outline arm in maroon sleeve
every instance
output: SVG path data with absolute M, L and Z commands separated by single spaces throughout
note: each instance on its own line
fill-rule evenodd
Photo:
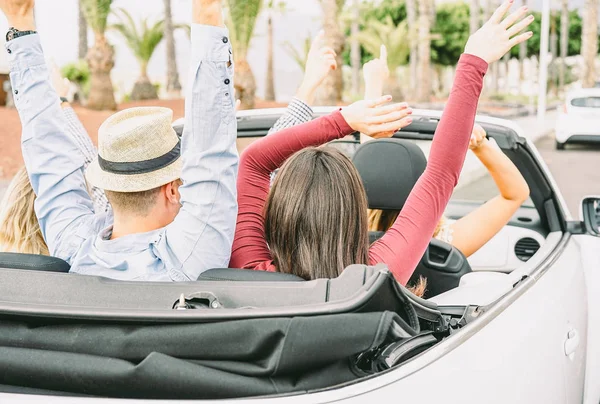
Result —
M 404 207 L 394 224 L 379 241 L 373 244 L 370 249 L 370 264 L 385 263 L 400 284 L 406 285 L 427 247 L 437 224 L 441 217 L 456 185 L 463 165 L 474 123 L 478 101 L 483 84 L 483 78 L 487 69 L 487 63 L 478 57 L 463 54 L 458 64 L 453 87 L 433 140 L 427 168 L 411 192 Z
M 262 262 L 271 260 L 271 255 L 265 240 L 263 211 L 270 187 L 270 174 L 282 165 L 286 159 L 296 152 L 310 146 L 318 146 L 333 140 L 352 134 L 354 130 L 349 127 L 339 111 L 330 115 L 274 133 L 255 142 L 246 149 L 241 156 L 237 183 L 238 199 L 238 214 L 230 264 L 231 268 L 253 268 Z

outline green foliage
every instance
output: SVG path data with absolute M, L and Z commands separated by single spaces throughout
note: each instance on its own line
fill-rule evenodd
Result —
M 360 11 L 361 21 L 359 25 L 360 32 L 368 28 L 372 21 L 383 21 L 390 18 L 396 26 L 407 18 L 405 0 L 383 0 L 376 5 L 370 2 L 364 2 L 360 4 Z M 374 58 L 374 54 L 370 53 L 361 45 L 361 63 L 363 64 Z M 344 65 L 350 65 L 350 47 L 346 46 L 342 56 Z M 348 7 L 352 7 L 352 3 L 350 3 L 344 12 L 343 19 L 347 22 L 349 18 L 349 11 Z M 350 28 L 346 27 L 345 34 L 348 38 L 350 35 Z M 375 55 L 378 55 L 379 48 L 378 46 Z
M 467 3 L 446 3 L 438 6 L 436 10 L 436 19 L 435 24 L 432 28 L 432 34 L 436 35 L 431 44 L 431 53 L 432 63 L 445 66 L 455 65 L 458 61 L 463 51 L 469 36 L 470 23 L 469 20 L 469 7 Z
M 146 18 L 141 21 L 141 25 L 140 30 L 131 16 L 125 9 L 117 9 L 114 13 L 121 19 L 119 23 L 111 25 L 111 29 L 115 30 L 120 33 L 125 40 L 127 45 L 141 64 L 147 64 L 151 58 L 156 48 L 163 38 L 164 34 L 164 20 L 160 20 L 150 24 Z
M 284 44 L 286 51 L 298 65 L 302 71 L 305 71 L 307 61 L 310 50 L 312 43 L 312 39 L 310 34 L 303 40 L 303 47 L 301 51 L 296 48 L 289 42 L 285 42 Z
M 402 21 L 397 25 L 393 22 L 392 17 L 388 15 L 383 21 L 371 20 L 366 29 L 360 31 L 357 37 L 363 48 L 371 55 L 379 55 L 381 44 L 386 45 L 388 56 L 388 66 L 392 72 L 398 67 L 407 63 L 410 49 L 407 21 Z
M 80 0 L 80 4 L 82 8 L 86 21 L 95 33 L 103 34 L 106 29 L 108 16 L 110 12 L 112 0 Z
M 90 84 L 90 76 L 91 78 L 89 67 L 85 60 L 80 60 L 74 63 L 70 63 L 62 67 L 61 71 L 61 75 L 66 78 L 70 81 L 80 86 L 85 95 L 89 94 Z
M 568 55 L 569 56 L 579 55 L 581 51 L 582 25 L 582 20 L 577 11 L 575 10 L 569 13 Z M 533 36 L 527 43 L 527 56 L 539 55 L 540 50 L 541 28 L 541 13 L 537 12 L 533 12 L 535 19 L 528 29 L 533 32 Z M 557 49 L 560 55 L 560 36 L 561 32 L 560 19 L 560 12 L 553 12 L 551 15 L 551 24 L 555 24 L 559 40 Z M 518 57 L 518 47 L 516 47 L 511 50 L 511 57 Z
M 261 10 L 263 4 L 263 0 L 227 0 L 228 8 L 228 18 L 230 22 L 228 26 L 230 30 L 230 36 L 235 53 L 238 58 L 245 59 L 253 34 L 257 18 Z

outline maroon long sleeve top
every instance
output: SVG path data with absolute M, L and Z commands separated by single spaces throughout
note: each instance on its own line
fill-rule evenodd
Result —
M 444 111 L 435 133 L 426 170 L 415 185 L 396 221 L 383 237 L 371 245 L 369 252 L 369 264 L 385 263 L 398 281 L 405 286 L 426 249 L 437 224 L 442 215 L 458 181 L 468 147 L 487 63 L 476 56 L 463 54 L 458 64 L 454 84 Z M 238 216 L 230 263 L 229 267 L 277 271 L 265 239 L 263 211 L 270 187 L 270 175 L 294 153 L 306 147 L 317 146 L 354 133 L 338 111 L 302 125 L 289 128 L 263 138 L 250 145 L 241 156 L 237 185 L 238 195 Z

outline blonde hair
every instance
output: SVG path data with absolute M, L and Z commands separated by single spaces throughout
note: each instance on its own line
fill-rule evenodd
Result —
M 10 183 L 2 200 L 0 208 L 0 252 L 6 252 L 25 253 L 43 255 L 49 255 L 48 248 L 43 238 L 34 209 L 34 202 L 36 198 L 30 183 L 26 169 L 23 167 L 16 174 Z
M 400 211 L 395 210 L 368 209 L 368 227 L 369 231 L 374 231 L 385 232 L 393 225 L 396 220 L 398 216 Z M 447 223 L 447 219 L 444 215 L 437 224 L 432 237 L 434 238 L 438 236 L 443 226 Z
M 370 209 L 368 211 L 368 230 L 376 232 L 386 232 L 395 222 L 400 212 L 399 210 L 392 210 Z M 417 296 L 422 297 L 426 291 L 427 283 L 426 278 L 420 276 L 415 285 L 409 286 L 407 285 L 410 291 Z M 436 238 L 447 221 L 446 217 L 443 216 L 437 224 L 432 237 Z

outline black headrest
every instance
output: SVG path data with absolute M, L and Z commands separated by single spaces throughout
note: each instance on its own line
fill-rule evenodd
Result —
M 215 268 L 204 272 L 198 277 L 198 281 L 246 281 L 269 282 L 291 282 L 304 281 L 304 279 L 295 275 L 286 273 L 261 271 L 257 270 L 234 269 L 228 268 Z
M 61 259 L 54 257 L 41 255 L 12 253 L 0 253 L 0 268 L 43 271 L 50 272 L 55 272 L 68 273 L 70 269 L 69 264 Z
M 401 210 L 415 184 L 426 168 L 427 161 L 421 149 L 415 144 L 407 140 L 393 139 L 379 139 L 370 141 L 360 146 L 353 157 L 353 162 L 358 170 L 364 184 L 370 209 Z

